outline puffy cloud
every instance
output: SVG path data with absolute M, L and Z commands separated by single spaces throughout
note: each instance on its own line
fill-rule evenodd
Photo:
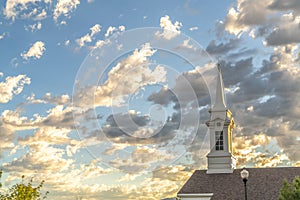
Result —
M 224 43 L 216 44 L 216 41 L 214 40 L 212 40 L 206 48 L 206 51 L 211 54 L 220 55 L 228 53 L 230 51 L 235 49 L 239 47 L 240 41 L 240 39 L 236 38 L 238 39 L 231 39 L 226 43 Z
M 83 47 L 85 44 L 86 43 L 91 43 L 94 38 L 94 35 L 100 32 L 101 30 L 101 26 L 99 24 L 95 24 L 94 26 L 90 28 L 90 33 L 87 34 L 76 40 L 76 41 L 79 46 L 79 47 Z
M 152 178 L 147 178 L 141 183 L 141 187 L 138 188 L 135 193 L 130 194 L 131 199 L 136 199 L 140 200 L 145 199 L 155 199 L 159 199 L 167 197 L 174 197 L 182 185 L 179 184 L 173 181 L 171 181 L 166 179 Z
M 34 114 L 34 117 L 30 119 L 24 116 L 20 116 L 20 110 L 13 111 L 5 110 L 0 119 L 0 136 L 6 139 L 0 140 L 1 148 L 1 154 L 7 150 L 11 150 L 10 156 L 18 156 L 12 161 L 7 163 L 3 163 L 1 167 L 5 172 L 9 172 L 9 176 L 6 182 L 9 182 L 24 174 L 29 177 L 33 177 L 37 175 L 40 179 L 46 179 L 46 188 L 51 187 L 51 193 L 58 194 L 63 193 L 67 196 L 73 195 L 79 191 L 84 195 L 88 195 L 96 193 L 100 193 L 111 189 L 112 188 L 103 184 L 95 185 L 92 179 L 95 180 L 100 176 L 112 173 L 112 169 L 100 167 L 100 165 L 96 160 L 90 163 L 82 164 L 75 163 L 74 157 L 71 158 L 80 148 L 88 146 L 89 139 L 85 139 L 81 141 L 74 139 L 70 136 L 72 129 L 69 127 L 73 126 L 72 111 L 71 106 L 64 109 L 62 105 L 58 105 L 47 111 L 48 115 L 44 117 Z M 69 101 L 69 98 L 63 95 L 60 97 L 53 97 L 47 93 L 42 101 L 37 101 L 31 96 L 32 103 L 49 103 L 60 104 L 66 100 Z M 20 135 L 25 134 L 15 141 L 16 131 L 20 131 Z M 32 134 L 26 134 L 24 131 L 34 133 Z
M 150 61 L 147 59 L 152 56 L 156 51 L 151 47 L 149 43 L 146 43 L 139 49 L 134 50 L 134 52 L 126 58 L 117 63 L 110 71 L 107 79 L 104 83 L 99 86 L 94 86 L 87 88 L 83 88 L 77 93 L 79 94 L 74 94 L 76 104 L 84 107 L 87 106 L 113 106 L 118 106 L 122 105 L 124 99 L 127 95 L 135 93 L 137 89 L 147 85 L 150 85 L 165 81 L 166 77 L 166 71 L 162 66 L 158 65 L 153 69 L 150 68 Z
M 139 115 L 135 113 L 129 113 L 127 114 L 116 114 L 108 116 L 106 120 L 107 124 L 105 128 L 105 133 L 110 137 L 115 137 L 120 136 L 124 134 L 129 134 L 135 137 L 137 137 L 135 134 L 136 132 L 144 130 L 143 127 L 149 124 L 151 118 L 147 115 Z
M 118 27 L 121 32 L 125 31 L 126 27 L 123 25 L 122 25 Z
M 206 101 L 202 103 L 198 106 L 204 106 L 208 103 L 207 98 L 209 94 L 207 85 L 206 81 L 202 75 L 199 70 L 190 70 L 192 71 L 185 72 L 176 77 L 175 84 L 174 88 L 169 88 L 163 87 L 159 92 L 153 93 L 148 97 L 148 101 L 151 101 L 155 103 L 163 105 L 167 105 L 171 103 L 175 103 L 174 108 L 178 109 L 183 108 L 190 105 L 191 102 L 201 102 L 202 100 Z M 197 104 L 191 104 L 196 105 Z
M 28 31 L 34 32 L 41 29 L 42 27 L 42 23 L 40 22 L 36 23 L 31 25 L 25 26 L 25 30 Z
M 14 142 L 15 136 L 13 131 L 11 131 L 9 126 L 3 124 L 2 120 L 0 120 L 0 136 L 2 139 L 0 141 L 1 148 L 0 151 L 0 160 L 2 157 L 2 155 L 6 150 L 13 149 L 15 145 L 14 146 Z
M 245 165 L 259 167 L 274 167 L 289 164 L 289 159 L 287 155 L 283 153 L 278 149 L 274 147 L 276 143 L 273 138 L 264 134 L 260 133 L 260 134 L 247 137 L 235 137 L 233 145 L 234 149 L 234 155 L 237 160 L 237 166 L 241 166 Z
M 160 18 L 160 27 L 163 28 L 163 32 L 161 33 L 157 32 L 156 36 L 157 35 L 166 39 L 167 40 L 169 40 L 175 37 L 179 34 L 180 34 L 180 30 L 182 26 L 182 23 L 177 21 L 173 24 L 169 16 L 167 15 L 165 16 Z
M 13 96 L 16 95 L 20 94 L 22 92 L 25 85 L 29 85 L 30 83 L 30 78 L 29 78 L 25 75 L 19 75 L 17 76 L 12 77 L 10 76 L 6 77 L 5 82 L 0 82 L 0 103 L 6 103 L 12 100 Z
M 105 34 L 105 37 L 108 37 L 112 35 L 115 31 L 119 30 L 121 32 L 125 31 L 125 26 L 122 25 L 117 28 L 112 26 L 109 26 Z
M 111 147 L 107 148 L 104 153 L 104 154 L 111 155 L 115 154 L 116 152 L 120 150 L 124 150 L 125 148 L 129 146 L 129 145 L 125 143 L 126 144 L 122 143 L 113 143 L 112 142 Z
M 160 119 L 157 123 L 155 118 L 148 114 L 144 115 L 137 113 L 128 113 L 130 114 L 122 113 L 110 115 L 106 118 L 106 122 L 101 128 L 101 132 L 105 138 L 112 142 L 111 146 L 107 147 L 103 153 L 105 155 L 116 155 L 121 152 L 127 152 L 127 148 L 134 148 L 141 145 L 146 145 L 161 144 L 157 148 L 157 150 L 162 150 L 167 145 L 176 145 L 178 146 L 185 142 L 180 135 L 181 132 L 177 132 L 179 124 L 178 119 L 174 116 L 166 122 L 165 119 Z M 95 135 L 91 131 L 90 136 Z M 102 141 L 102 137 L 97 139 Z M 190 133 L 186 133 L 185 135 L 190 135 Z M 160 163 L 159 159 L 157 163 Z M 98 130 L 98 135 L 100 134 Z M 176 151 L 173 152 L 176 154 Z
M 28 60 L 29 58 L 40 59 L 44 53 L 45 49 L 46 51 L 45 45 L 42 41 L 38 41 L 36 42 L 31 46 L 27 52 L 21 54 L 21 56 L 24 58 L 22 59 Z
M 171 165 L 169 166 L 165 166 L 153 171 L 153 178 L 157 178 L 165 180 L 178 181 L 185 182 L 192 174 L 193 169 L 189 167 L 182 165 Z
M 300 144 L 296 139 L 299 135 L 299 123 L 297 120 L 300 115 L 299 108 L 299 103 L 295 99 L 299 99 L 299 88 L 296 86 L 300 84 L 299 79 L 300 73 L 296 61 L 298 49 L 295 45 L 289 45 L 287 46 L 275 48 L 273 53 L 268 60 L 263 60 L 261 68 L 256 69 L 252 67 L 252 59 L 248 59 L 243 61 L 239 61 L 234 64 L 232 63 L 227 65 L 223 63 L 222 68 L 224 79 L 225 87 L 234 89 L 227 93 L 227 99 L 232 110 L 233 110 L 236 122 L 240 128 L 237 132 L 236 138 L 243 134 L 249 137 L 261 132 L 277 141 L 277 145 L 282 151 L 282 157 L 280 151 L 276 155 L 274 153 L 267 156 L 275 156 L 276 160 L 280 159 L 284 159 L 284 155 L 293 161 L 299 160 L 300 156 L 296 146 Z M 266 156 L 264 153 L 260 156 Z M 259 151 L 253 152 L 258 153 Z
M 271 11 L 267 9 L 267 6 L 273 1 L 271 0 L 264 0 L 255 2 L 255 3 L 251 0 L 238 0 L 237 3 L 237 8 L 233 8 L 233 7 L 230 8 L 225 20 L 225 30 L 226 30 L 230 33 L 237 35 L 241 32 L 249 30 L 251 26 L 262 25 L 266 23 L 267 21 L 267 15 L 272 13 L 271 12 Z
M 272 30 L 272 32 L 266 37 L 266 41 L 268 45 L 272 45 L 273 46 L 290 44 L 299 43 L 300 41 L 300 29 L 299 31 L 300 16 L 295 16 L 291 13 L 289 14 L 283 15 L 278 26 Z
M 103 183 L 94 183 L 99 181 L 99 177 L 111 174 L 113 172 L 110 168 L 101 167 L 97 161 L 93 160 L 85 164 L 76 164 L 69 160 L 61 158 L 61 152 L 57 153 L 53 149 L 46 146 L 46 150 L 50 150 L 50 153 L 55 153 L 57 154 L 49 154 L 47 159 L 50 161 L 48 165 L 42 165 L 44 161 L 44 156 L 42 159 L 28 153 L 27 155 L 32 163 L 27 163 L 24 159 L 23 163 L 27 165 L 20 166 L 20 163 L 16 162 L 17 165 L 12 167 L 11 165 L 5 164 L 3 169 L 10 171 L 11 167 L 17 170 L 22 170 L 20 171 L 11 171 L 6 181 L 7 184 L 17 179 L 26 173 L 26 178 L 37 177 L 35 180 L 39 180 L 41 179 L 45 180 L 44 188 L 51 188 L 51 192 L 47 197 L 55 199 L 68 199 L 78 196 L 89 198 L 87 197 L 95 197 L 97 200 L 99 196 L 104 198 L 107 197 L 107 191 L 116 190 L 110 194 L 114 195 L 126 194 L 126 189 L 130 189 L 132 191 L 129 186 L 113 186 L 107 185 L 103 180 Z M 37 172 L 33 166 L 43 166 Z M 34 154 L 42 156 L 44 155 L 38 152 Z M 60 160 L 63 163 L 59 163 Z M 61 164 L 67 164 L 64 166 Z M 117 191 L 117 194 L 113 193 Z
M 31 18 L 35 20 L 41 20 L 45 18 L 47 14 L 45 9 L 43 7 L 48 4 L 49 4 L 53 1 L 51 0 L 7 0 L 6 3 L 4 11 L 4 16 L 5 14 L 6 18 L 14 20 L 19 17 L 23 19 Z
M 2 113 L 2 122 L 10 126 L 13 131 L 19 130 L 23 130 L 34 129 L 38 127 L 54 127 L 59 128 L 74 129 L 73 112 L 73 108 L 70 106 L 66 106 L 61 104 L 61 98 L 57 97 L 49 99 L 49 103 L 55 104 L 55 106 L 49 109 L 46 116 L 42 116 L 38 114 L 34 114 L 31 118 L 25 116 L 21 116 L 21 110 L 25 108 L 19 108 L 14 111 L 10 110 L 4 110 Z M 29 102 L 32 100 L 31 104 L 32 103 L 45 103 L 45 100 L 40 100 L 40 101 L 30 99 Z
M 73 129 L 74 127 L 73 112 L 73 108 L 69 106 L 70 107 L 65 107 L 62 105 L 58 105 L 53 108 L 48 110 L 48 115 L 44 118 L 40 118 L 39 126 L 44 126 L 63 127 L 70 129 Z
M 51 145 L 47 144 L 46 142 L 40 141 L 41 142 L 36 142 L 29 145 L 30 149 L 29 152 L 24 155 L 20 158 L 16 160 L 9 163 L 6 163 L 2 165 L 5 171 L 22 171 L 23 173 L 34 172 L 37 170 L 42 173 L 45 171 L 49 170 L 53 171 L 58 172 L 64 171 L 68 169 L 73 161 L 72 160 L 64 159 L 63 156 L 65 154 L 63 149 L 59 148 L 56 148 Z
M 105 34 L 105 37 L 108 37 L 116 30 L 118 29 L 115 27 L 110 26 L 110 28 L 109 26 Z
M 66 45 L 64 46 L 69 46 L 70 42 L 70 40 L 66 40 L 64 44 Z
M 299 26 L 298 28 L 299 21 L 300 7 L 298 2 L 294 0 L 289 0 L 284 2 L 280 0 L 265 0 L 253 3 L 255 2 L 248 0 L 238 0 L 236 8 L 232 7 L 230 8 L 225 20 L 224 25 L 225 30 L 232 34 L 237 35 L 244 32 L 249 32 L 249 35 L 253 38 L 257 38 L 261 36 L 265 37 L 266 44 L 273 46 L 284 45 L 288 44 L 299 43 L 300 40 L 299 35 Z
M 63 14 L 64 17 L 69 17 L 69 14 L 76 9 L 80 2 L 79 0 L 59 0 L 55 6 L 55 8 L 53 12 L 53 18 L 57 23 L 59 16 L 60 18 Z
M 69 103 L 70 103 L 70 99 L 69 95 L 65 94 L 60 96 L 56 96 L 52 97 L 51 93 L 46 93 L 44 97 L 45 98 L 40 99 L 36 99 L 35 96 L 35 94 L 33 94 L 25 99 L 30 103 L 36 104 L 39 103 L 49 103 L 59 105 L 65 105 Z
M 286 11 L 287 10 L 295 10 L 293 11 L 297 14 L 299 14 L 300 10 L 300 2 L 296 0 L 290 0 L 286 1 L 278 0 L 274 0 L 269 6 L 268 4 L 268 8 L 272 10 Z
M 173 158 L 173 156 L 162 150 L 157 150 L 157 149 L 146 146 L 138 146 L 130 155 L 130 157 L 125 159 L 121 159 L 117 158 L 111 161 L 110 160 L 110 165 L 116 168 L 121 170 L 122 172 L 129 173 L 134 173 L 141 172 L 145 170 L 149 170 L 153 164 L 153 163 L 157 163 L 158 161 L 165 162 L 163 161 L 168 161 Z

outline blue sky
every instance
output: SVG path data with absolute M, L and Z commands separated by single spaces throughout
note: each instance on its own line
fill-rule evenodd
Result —
M 194 170 L 206 168 L 206 155 L 209 150 L 205 123 L 209 118 L 208 110 L 214 100 L 216 69 L 215 65 L 218 60 L 221 64 L 228 108 L 233 112 L 236 124 L 233 146 L 239 167 L 300 166 L 300 124 L 299 83 L 300 3 L 296 0 L 277 0 L 173 1 L 140 1 L 54 0 L 8 0 L 1 2 L 0 35 L 0 131 L 0 167 L 4 172 L 5 188 L 23 176 L 46 180 L 44 188 L 50 192 L 49 199 L 155 199 L 174 196 Z

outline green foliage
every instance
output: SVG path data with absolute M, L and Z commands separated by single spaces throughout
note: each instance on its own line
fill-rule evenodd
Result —
M 25 176 L 22 176 L 22 182 L 14 185 L 10 188 L 8 190 L 6 194 L 1 194 L 0 192 L 0 200 L 38 200 L 45 199 L 48 193 L 47 191 L 45 194 L 46 195 L 42 195 L 41 191 L 44 181 L 40 182 L 35 188 L 33 185 L 33 179 L 32 179 L 27 183 L 26 184 L 24 180 Z M 0 171 L 0 178 L 1 180 L 2 172 L 2 171 Z M 0 187 L 2 187 L 2 184 L 0 184 Z
M 278 200 L 299 200 L 300 198 L 300 178 L 298 177 L 296 177 L 293 181 L 293 183 L 291 184 L 285 179 L 282 186 Z

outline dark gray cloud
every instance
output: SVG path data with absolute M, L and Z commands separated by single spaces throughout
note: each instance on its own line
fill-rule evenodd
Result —
M 271 28 L 270 26 L 266 25 L 267 26 L 258 27 L 255 33 L 255 37 L 257 37 L 255 38 L 265 36 L 268 32 L 269 34 L 269 32 Z
M 150 144 L 157 144 L 171 140 L 175 135 L 173 131 L 178 129 L 180 122 L 180 117 L 177 113 L 173 113 L 168 120 L 159 126 L 151 126 L 151 120 L 148 115 L 129 114 L 119 114 L 111 115 L 107 118 L 106 123 L 102 128 L 103 132 L 108 139 L 118 143 L 126 143 L 133 144 L 137 143 Z M 140 129 L 138 128 L 149 127 L 153 130 L 154 134 L 149 137 L 140 137 L 133 134 Z
M 268 4 L 268 9 L 280 11 L 284 11 L 293 10 L 296 12 L 300 12 L 300 2 L 297 0 L 274 0 L 269 6 Z
M 269 34 L 266 38 L 267 44 L 271 46 L 285 45 L 287 44 L 300 43 L 300 28 L 298 24 L 296 25 L 290 26 L 287 28 L 280 28 L 276 29 Z
M 154 103 L 166 106 L 170 104 L 172 102 L 176 102 L 177 100 L 176 95 L 169 89 L 164 89 L 164 88 L 159 91 L 160 92 L 154 93 L 153 93 L 149 96 L 147 100 L 150 101 L 154 102 Z
M 206 50 L 209 54 L 214 55 L 220 58 L 226 57 L 226 60 L 234 62 L 238 59 L 243 59 L 250 57 L 250 55 L 254 55 L 257 53 L 257 49 L 250 49 L 247 47 L 241 47 L 241 43 L 244 41 L 240 38 L 233 38 L 229 39 L 225 39 L 227 40 L 224 42 L 220 42 L 218 45 L 216 40 L 212 40 L 208 45 L 206 48 Z
M 175 103 L 174 109 L 180 110 L 180 108 L 186 106 L 192 102 L 197 102 L 197 106 L 205 106 L 210 102 L 210 98 L 207 84 L 205 80 L 200 73 L 194 72 L 184 72 L 181 76 L 177 77 L 176 81 L 176 85 L 172 88 L 168 89 L 162 88 L 158 93 L 153 93 L 149 96 L 147 100 L 152 102 L 156 104 L 167 105 L 171 103 Z
M 247 62 L 237 62 L 229 68 L 226 64 L 222 67 L 225 87 L 235 85 L 240 88 L 233 93 L 227 93 L 227 98 L 231 104 L 230 109 L 233 111 L 236 123 L 240 131 L 235 133 L 236 137 L 243 135 L 252 136 L 261 132 L 265 133 L 269 136 L 275 137 L 279 145 L 283 150 L 292 160 L 300 160 L 300 153 L 296 150 L 299 143 L 296 138 L 300 136 L 300 119 L 300 112 L 298 100 L 300 96 L 300 72 L 297 68 L 293 69 L 295 63 L 291 59 L 288 67 L 282 67 L 282 62 L 286 61 L 286 54 L 291 54 L 293 53 L 288 47 L 279 52 L 275 52 L 268 60 L 262 60 L 262 66 L 256 70 L 250 68 L 252 61 L 250 58 Z M 245 65 L 245 71 L 236 69 L 242 68 Z M 231 79 L 232 74 L 235 78 Z M 248 62 L 248 65 L 243 64 Z
M 253 56 L 257 54 L 258 50 L 257 49 L 253 49 L 244 48 L 240 49 L 236 52 L 235 52 L 228 54 L 229 55 L 225 57 L 227 58 L 225 59 L 232 60 L 236 61 L 238 59 L 247 58 L 252 55 L 253 55 Z
M 248 59 L 243 59 L 236 62 L 230 62 L 220 61 L 221 67 L 222 68 L 223 80 L 226 87 L 230 87 L 239 83 L 243 81 L 252 73 L 253 69 L 252 58 L 246 58 Z
M 222 43 L 216 44 L 216 41 L 214 40 L 212 40 L 209 44 L 206 49 L 207 52 L 214 55 L 220 55 L 228 53 L 230 51 L 235 49 L 239 47 L 240 41 L 239 37 L 234 39 L 230 39 L 227 43 Z
M 44 126 L 50 126 L 60 128 L 67 128 L 74 129 L 74 125 L 73 112 L 72 110 L 64 112 L 63 112 L 59 115 L 61 116 L 54 115 L 50 115 L 41 122 L 40 121 L 39 125 Z

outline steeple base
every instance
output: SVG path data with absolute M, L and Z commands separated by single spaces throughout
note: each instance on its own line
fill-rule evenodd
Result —
M 229 173 L 233 173 L 233 171 L 235 168 L 235 159 L 236 158 L 232 157 L 231 153 L 225 152 L 212 152 L 207 155 L 208 161 L 208 169 L 206 173 L 209 174 Z

